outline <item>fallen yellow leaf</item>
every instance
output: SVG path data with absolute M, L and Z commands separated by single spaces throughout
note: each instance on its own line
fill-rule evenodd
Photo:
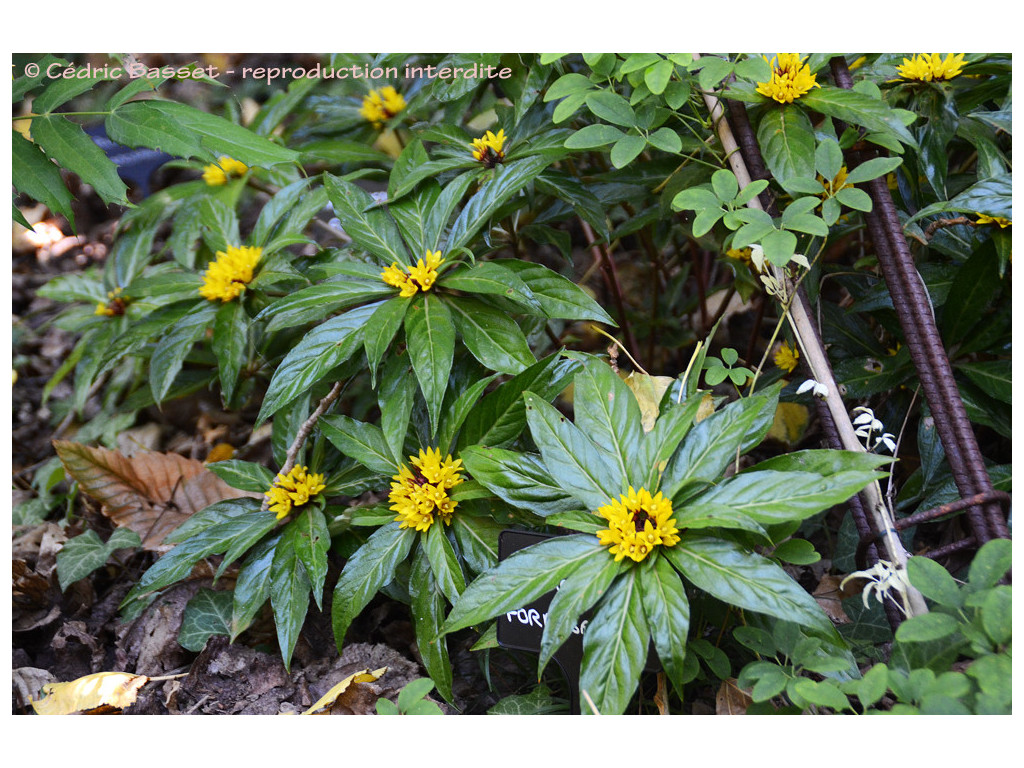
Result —
M 82 677 L 69 682 L 45 684 L 42 688 L 44 697 L 38 701 L 30 701 L 36 713 L 40 715 L 57 715 L 77 713 L 105 706 L 123 709 L 135 703 L 138 691 L 150 678 L 145 676 L 119 672 L 101 672 Z
M 660 403 L 665 393 L 675 380 L 671 377 L 663 376 L 653 376 L 645 373 L 633 372 L 623 377 L 625 382 L 636 398 L 641 412 L 641 422 L 644 432 L 651 431 L 659 414 Z
M 774 418 L 773 424 L 768 433 L 768 437 L 790 445 L 797 443 L 803 436 L 809 421 L 809 412 L 806 406 L 796 403 L 779 403 Z
M 306 715 L 311 715 L 322 709 L 329 708 L 341 694 L 345 692 L 352 683 L 359 683 L 372 682 L 378 679 L 388 670 L 386 666 L 373 671 L 365 670 L 352 674 L 337 684 L 307 710 L 299 714 Z

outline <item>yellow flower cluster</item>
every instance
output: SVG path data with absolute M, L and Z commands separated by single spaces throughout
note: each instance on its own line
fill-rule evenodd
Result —
M 774 356 L 775 365 L 789 373 L 796 369 L 800 356 L 798 349 L 789 347 L 788 342 L 783 342 Z
M 504 158 L 503 146 L 506 140 L 503 129 L 496 134 L 488 130 L 484 136 L 473 140 L 472 145 L 474 159 L 482 163 L 489 168 L 493 168 L 498 163 L 502 162 Z
M 123 315 L 128 301 L 121 297 L 122 288 L 118 287 L 107 293 L 108 303 L 98 302 L 94 315 L 109 316 Z
M 617 562 L 627 557 L 639 563 L 657 546 L 671 547 L 679 541 L 678 530 L 675 526 L 671 501 L 663 497 L 660 491 L 653 498 L 644 487 L 637 491 L 630 485 L 627 495 L 620 495 L 620 500 L 599 508 L 595 513 L 608 520 L 609 528 L 596 532 L 601 545 L 608 545 Z
M 851 185 L 847 183 L 848 172 L 845 164 L 831 181 L 826 180 L 819 174 L 818 179 L 825 191 L 821 197 L 829 197 L 833 196 L 840 190 Z
M 414 469 L 403 465 L 398 475 L 393 476 L 389 498 L 391 505 L 390 509 L 398 513 L 395 520 L 401 522 L 400 528 L 412 528 L 426 532 L 439 514 L 445 525 L 450 525 L 453 512 L 458 503 L 448 497 L 448 491 L 465 480 L 460 473 L 462 467 L 461 459 L 453 461 L 450 453 L 442 461 L 440 451 L 429 447 L 426 451 L 421 449 L 418 456 L 410 456 L 410 463 Z
M 228 246 L 226 252 L 217 251 L 216 260 L 209 265 L 204 275 L 204 282 L 199 291 L 200 295 L 211 301 L 219 299 L 223 302 L 232 300 L 244 291 L 246 286 L 253 278 L 254 269 L 262 253 L 262 249 L 258 247 L 242 247 Z
M 277 519 L 281 519 L 291 512 L 292 508 L 304 505 L 313 497 L 325 488 L 323 474 L 307 474 L 307 466 L 296 466 L 286 475 L 278 474 L 273 485 L 265 494 L 271 503 L 269 509 L 277 514 Z
M 978 213 L 977 224 L 990 224 L 997 225 L 1002 229 L 1006 228 L 1012 225 L 1012 220 L 999 216 L 991 216 L 984 214 Z
M 814 87 L 819 87 L 816 81 L 816 76 L 810 72 L 809 66 L 803 63 L 798 54 L 792 53 L 780 53 L 769 62 L 772 68 L 772 76 L 768 82 L 759 82 L 756 89 L 757 92 L 780 103 L 790 103 L 807 93 Z M 767 57 L 762 57 L 767 61 Z
M 736 249 L 735 248 L 727 250 L 725 255 L 730 258 L 736 259 L 741 261 L 748 265 L 748 266 L 752 264 L 751 254 L 753 250 L 749 247 L 742 248 Z
M 218 163 L 205 166 L 202 177 L 207 184 L 211 186 L 216 186 L 225 185 L 230 178 L 243 176 L 249 169 L 245 164 L 225 156 L 218 157 Z
M 382 128 L 383 124 L 405 109 L 406 103 L 403 97 L 391 86 L 387 86 L 379 90 L 371 90 L 363 100 L 360 114 L 377 128 Z
M 949 80 L 961 73 L 964 63 L 965 54 L 948 54 L 944 59 L 937 53 L 930 54 L 919 54 L 910 59 L 903 58 L 903 64 L 897 67 L 897 72 L 903 79 L 921 82 L 928 82 Z
M 386 284 L 399 288 L 401 297 L 411 297 L 421 290 L 426 292 L 433 286 L 438 276 L 438 269 L 444 260 L 440 251 L 431 252 L 427 250 L 425 258 L 418 259 L 417 264 L 411 267 L 401 268 L 396 261 L 381 273 L 381 278 Z

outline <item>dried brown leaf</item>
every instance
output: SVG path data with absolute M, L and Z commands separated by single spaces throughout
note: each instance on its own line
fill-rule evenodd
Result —
M 102 510 L 117 526 L 129 528 L 139 534 L 144 549 L 160 552 L 170 549 L 163 542 L 164 538 L 193 514 L 218 501 L 248 496 L 259 497 L 258 493 L 243 491 L 233 488 L 211 472 L 200 462 L 172 453 L 145 452 L 128 458 L 119 452 L 65 441 L 54 441 L 54 447 L 66 470 L 79 484 L 83 491 L 103 505 Z
M 826 614 L 835 624 L 851 623 L 850 619 L 843 609 L 841 600 L 844 596 L 840 589 L 841 578 L 830 574 L 826 574 L 821 577 L 818 585 L 812 595 Z
M 54 715 L 69 714 L 91 710 L 106 706 L 113 707 L 120 710 L 132 705 L 135 701 L 138 691 L 150 678 L 145 676 L 119 672 L 101 672 L 82 677 L 70 682 L 45 684 L 42 688 L 45 697 L 40 700 L 31 702 L 36 713 L 40 715 Z
M 731 678 L 722 682 L 716 696 L 716 715 L 745 715 L 748 707 L 753 703 L 750 695 L 745 691 L 737 687 L 737 679 Z
M 354 683 L 361 683 L 377 681 L 387 670 L 386 666 L 373 671 L 365 670 L 350 675 L 334 686 L 320 699 L 301 715 L 311 715 L 318 712 L 318 710 L 325 709 L 324 714 L 329 713 L 335 704 L 349 688 Z

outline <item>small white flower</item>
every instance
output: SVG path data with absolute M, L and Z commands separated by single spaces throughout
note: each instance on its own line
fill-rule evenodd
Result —
M 840 583 L 840 590 L 848 580 L 856 578 L 868 579 L 869 583 L 863 588 L 862 599 L 865 608 L 867 608 L 870 595 L 874 592 L 877 602 L 882 603 L 885 597 L 890 597 L 901 611 L 905 611 L 901 602 L 896 600 L 890 594 L 894 589 L 905 601 L 909 584 L 904 570 L 895 568 L 889 561 L 880 560 L 871 568 L 866 570 L 853 572 L 846 576 Z
M 876 440 L 874 448 L 881 444 L 885 445 L 891 453 L 895 453 L 896 445 L 893 434 L 885 432 Z
M 797 391 L 797 394 L 802 394 L 811 390 L 813 396 L 825 399 L 828 397 L 828 388 L 822 384 L 813 379 L 809 379 L 801 384 Z

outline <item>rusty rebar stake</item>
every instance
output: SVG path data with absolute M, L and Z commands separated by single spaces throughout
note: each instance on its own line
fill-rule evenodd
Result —
M 872 212 L 864 215 L 868 230 L 875 245 L 877 256 L 926 399 L 935 418 L 936 428 L 947 455 L 957 488 L 963 498 L 992 493 L 993 489 L 931 310 L 930 299 L 915 266 L 890 192 L 884 179 L 876 179 L 866 184 L 873 203 Z M 989 502 L 968 509 L 966 516 L 978 547 L 993 537 L 1010 538 L 1006 520 L 997 503 Z M 835 56 L 830 62 L 835 83 L 846 90 L 852 88 L 852 79 L 844 59 Z

